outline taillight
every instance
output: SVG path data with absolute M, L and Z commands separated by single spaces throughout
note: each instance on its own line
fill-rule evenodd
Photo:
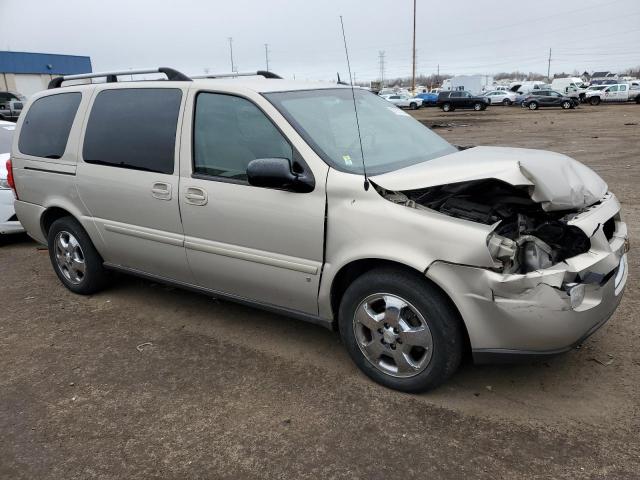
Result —
M 15 184 L 13 173 L 12 164 L 11 159 L 8 159 L 6 163 L 7 177 L 7 182 L 9 186 L 13 191 L 16 198 L 18 200 L 18 196 Z

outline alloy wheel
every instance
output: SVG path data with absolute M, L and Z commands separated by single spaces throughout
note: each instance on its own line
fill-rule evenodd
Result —
M 68 281 L 75 285 L 80 284 L 85 277 L 86 267 L 84 254 L 78 241 L 74 235 L 66 231 L 61 231 L 56 235 L 54 244 L 55 252 L 55 257 L 57 266 L 60 271 Z
M 369 295 L 360 304 L 355 312 L 353 320 L 353 328 L 358 345 L 365 358 L 378 370 L 393 377 L 404 378 L 415 376 L 426 369 L 430 362 L 433 354 L 433 338 L 427 322 L 420 312 L 407 301 L 396 295 L 385 293 Z

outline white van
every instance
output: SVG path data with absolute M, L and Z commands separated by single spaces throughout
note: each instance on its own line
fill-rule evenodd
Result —
M 556 78 L 552 81 L 551 85 L 551 89 L 560 92 L 567 96 L 580 99 L 584 97 L 584 94 L 587 87 L 581 79 L 577 77 L 567 77 L 565 78 Z

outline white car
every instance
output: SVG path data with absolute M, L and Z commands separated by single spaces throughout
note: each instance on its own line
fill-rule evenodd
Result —
M 15 128 L 15 124 L 10 122 L 0 120 L 0 234 L 19 233 L 25 230 L 17 219 L 14 208 L 14 202 L 15 198 L 7 180 L 7 172 L 5 164 L 9 159 L 12 141 Z
M 515 92 L 499 90 L 493 90 L 495 91 L 490 91 L 482 95 L 491 101 L 489 102 L 493 105 L 497 105 L 501 104 L 506 105 L 512 105 L 516 100 L 517 95 Z
M 398 107 L 403 108 L 417 109 L 421 107 L 423 103 L 422 99 L 417 97 L 413 97 L 409 95 L 403 94 L 393 94 L 389 95 L 382 95 L 382 98 L 392 103 Z

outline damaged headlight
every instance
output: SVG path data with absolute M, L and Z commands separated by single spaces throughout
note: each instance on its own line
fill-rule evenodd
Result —
M 526 271 L 530 271 L 548 268 L 553 265 L 553 253 L 551 247 L 540 239 L 529 235 L 518 238 L 517 244 L 521 247 L 521 263 L 525 270 Z
M 516 241 L 492 232 L 487 239 L 487 245 L 492 257 L 496 262 L 496 267 L 500 267 L 504 273 L 526 273 L 531 271 L 549 268 L 554 264 L 554 254 L 552 249 L 548 244 L 536 237 L 529 235 L 524 235 L 520 237 Z

